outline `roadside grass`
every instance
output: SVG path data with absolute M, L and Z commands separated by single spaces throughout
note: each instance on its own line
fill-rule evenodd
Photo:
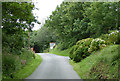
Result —
M 2 80 L 2 72 L 0 70 L 0 81 Z
M 40 55 L 36 54 L 36 58 L 34 59 L 28 64 L 21 69 L 16 72 L 15 72 L 14 76 L 15 78 L 13 79 L 25 79 L 26 78 L 33 73 L 40 64 L 42 61 L 42 57 L 41 59 Z
M 78 74 L 81 78 L 82 79 L 117 79 L 118 77 L 118 64 L 120 59 L 120 55 L 118 53 L 118 47 L 120 46 L 116 45 L 110 45 L 112 46 L 108 46 L 101 50 L 100 51 L 94 52 L 89 56 L 80 62 L 76 63 L 72 60 L 70 60 L 70 64 L 72 65 L 74 69 Z
M 70 48 L 67 49 L 62 51 L 59 49 L 55 48 L 53 49 L 48 53 L 50 53 L 63 56 L 69 56 L 69 52 Z

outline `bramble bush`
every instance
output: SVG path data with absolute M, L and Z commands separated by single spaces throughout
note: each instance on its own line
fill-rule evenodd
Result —
M 90 55 L 89 51 L 88 53 L 88 48 L 90 47 L 91 41 L 94 39 L 92 38 L 88 38 L 86 39 L 80 40 L 75 44 L 77 45 L 74 45 L 71 49 L 69 53 L 71 55 L 69 55 L 71 59 L 72 59 L 76 62 L 78 62 Z
M 103 40 L 99 38 L 95 38 L 97 39 L 93 39 L 91 43 L 90 48 L 88 50 L 90 53 L 99 49 L 101 49 L 106 46 L 106 42 Z

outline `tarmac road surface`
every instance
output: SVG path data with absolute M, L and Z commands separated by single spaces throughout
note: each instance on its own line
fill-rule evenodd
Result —
M 42 53 L 38 53 L 43 59 L 42 63 L 38 66 L 38 68 L 28 77 L 25 79 L 80 79 L 79 75 L 73 70 L 73 68 L 69 63 L 69 57 L 56 55 L 54 54 Z

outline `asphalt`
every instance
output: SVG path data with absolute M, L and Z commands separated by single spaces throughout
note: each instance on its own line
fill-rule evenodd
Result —
M 43 61 L 33 73 L 28 77 L 25 79 L 80 79 L 79 75 L 73 70 L 73 68 L 69 63 L 69 57 L 56 55 L 54 54 L 43 53 L 39 53 L 39 54 L 43 59 Z

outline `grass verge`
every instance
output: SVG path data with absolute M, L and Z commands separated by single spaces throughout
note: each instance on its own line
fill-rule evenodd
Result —
M 50 53 L 63 56 L 69 56 L 69 52 L 70 48 L 62 51 L 56 48 L 52 49 L 49 53 Z
M 75 62 L 71 60 L 70 63 L 73 67 L 74 69 L 78 74 L 81 78 L 82 79 L 117 79 L 118 77 L 118 65 L 120 57 L 120 55 L 118 53 L 118 47 L 120 46 L 116 45 L 112 45 L 114 46 L 108 46 L 101 50 L 93 53 L 89 56 L 80 62 L 76 63 Z
M 36 58 L 34 59 L 28 64 L 21 69 L 17 71 L 14 75 L 15 79 L 24 79 L 33 73 L 40 64 L 42 61 L 42 57 L 41 59 L 40 55 L 36 54 Z

